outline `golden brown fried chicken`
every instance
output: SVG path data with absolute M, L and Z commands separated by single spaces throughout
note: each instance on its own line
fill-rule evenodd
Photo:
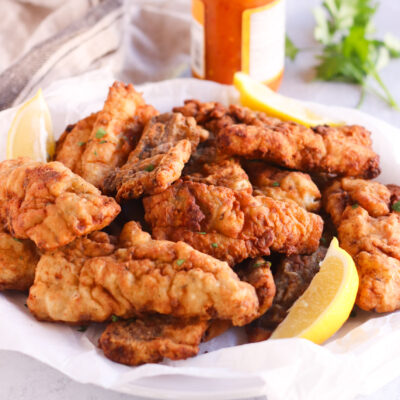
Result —
M 144 199 L 145 219 L 151 225 L 153 236 L 158 239 L 166 239 L 176 241 L 182 240 L 188 243 L 198 250 L 234 265 L 246 258 L 269 254 L 270 249 L 288 254 L 295 253 L 312 253 L 318 247 L 323 225 L 322 219 L 318 216 L 310 213 L 293 203 L 282 202 L 262 196 L 254 197 L 244 192 L 236 192 L 229 188 L 187 181 L 179 181 L 163 192 Z
M 254 319 L 258 313 L 259 304 L 255 289 L 246 282 L 242 282 L 227 264 L 195 250 L 186 243 L 153 240 L 148 233 L 143 232 L 135 221 L 126 224 L 121 235 L 118 250 L 110 241 L 105 233 L 98 232 L 96 236 L 78 239 L 66 247 L 45 253 L 38 263 L 34 284 L 29 291 L 28 307 L 39 320 L 60 321 L 76 323 L 87 321 L 104 321 L 115 315 L 124 318 L 129 318 L 149 313 L 159 313 L 183 318 L 220 319 L 231 320 L 234 325 L 244 325 Z
M 54 160 L 62 163 L 72 171 L 79 175 L 83 175 L 82 166 L 82 156 L 85 150 L 91 134 L 93 130 L 93 127 L 97 119 L 98 113 L 95 113 L 77 122 L 76 124 L 68 126 L 57 142 Z
M 36 266 L 39 260 L 39 255 L 35 246 L 30 240 L 22 240 L 14 238 L 6 232 L 0 232 L 0 290 L 5 290 L 9 289 L 25 291 L 33 284 Z
M 246 331 L 250 342 L 256 342 L 268 339 L 271 334 L 274 330 L 285 318 L 290 308 L 294 303 L 306 290 L 315 274 L 319 271 L 319 265 L 326 255 L 327 248 L 320 246 L 316 252 L 310 255 L 294 255 L 283 258 L 279 263 L 276 271 L 274 275 L 274 279 L 276 287 L 276 293 L 272 305 L 266 313 L 246 327 Z
M 242 191 L 252 194 L 252 186 L 246 173 L 241 166 L 238 160 L 232 159 L 223 160 L 219 162 L 202 164 L 195 167 L 193 165 L 190 172 L 182 178 L 185 180 L 213 185 L 216 186 L 221 186 L 229 188 L 235 191 Z
M 353 179 L 343 179 L 334 183 L 324 194 L 324 205 L 327 212 L 331 215 L 334 222 L 337 227 L 340 246 L 350 253 L 354 260 L 359 274 L 360 281 L 356 304 L 364 310 L 373 310 L 379 312 L 389 312 L 400 308 L 400 213 L 391 210 L 393 195 L 397 190 L 395 185 L 390 185 L 390 189 L 376 182 Z
M 147 125 L 137 146 L 131 153 L 127 162 L 123 167 L 112 172 L 105 181 L 104 188 L 107 193 L 117 193 L 117 199 L 137 198 L 144 194 L 160 193 L 180 177 L 185 164 L 201 140 L 205 140 L 208 136 L 208 132 L 197 126 L 195 121 L 192 117 L 187 118 L 177 113 L 167 113 L 153 118 Z
M 18 239 L 31 239 L 41 249 L 52 249 L 69 243 L 78 237 L 107 226 L 116 216 L 120 212 L 120 208 L 114 199 L 101 195 L 100 191 L 80 177 L 58 162 L 42 163 L 23 158 L 0 162 L 0 221 L 8 232 Z
M 84 148 L 82 152 L 81 161 L 74 172 L 80 173 L 83 178 L 97 187 L 101 187 L 106 176 L 116 167 L 122 166 L 126 161 L 130 153 L 138 141 L 145 125 L 152 117 L 158 113 L 152 106 L 146 104 L 141 94 L 137 92 L 131 84 L 125 85 L 121 82 L 115 82 L 110 89 L 102 111 L 98 112 L 89 136 L 86 136 Z M 72 130 L 63 143 L 69 148 L 64 151 L 69 154 L 74 153 L 74 147 L 79 153 L 80 140 L 75 141 L 75 135 L 69 142 L 68 137 L 75 130 Z M 65 159 L 63 153 L 63 146 L 59 146 L 56 159 L 62 156 L 61 162 Z
M 254 194 L 267 196 L 277 200 L 288 201 L 293 201 L 308 211 L 315 212 L 320 209 L 320 204 L 321 194 L 318 188 L 308 174 L 295 171 L 288 171 L 280 169 L 258 161 L 247 161 L 244 165 L 254 189 Z
M 210 130 L 216 135 L 218 147 L 220 151 L 229 155 L 235 155 L 250 159 L 262 159 L 289 168 L 309 172 L 324 172 L 347 176 L 358 176 L 366 178 L 376 177 L 379 173 L 379 156 L 373 151 L 369 131 L 359 126 L 342 126 L 338 127 L 318 126 L 311 129 L 293 122 L 284 122 L 275 118 L 271 118 L 260 112 L 256 112 L 244 107 L 232 105 L 227 108 L 218 103 L 201 103 L 195 100 L 188 100 L 183 107 L 174 109 L 184 114 L 193 116 L 199 124 Z
M 187 320 L 161 315 L 152 315 L 147 317 L 130 321 L 120 321 L 112 323 L 108 326 L 99 339 L 99 346 L 103 351 L 106 357 L 116 362 L 133 366 L 148 363 L 156 363 L 162 361 L 164 357 L 173 360 L 180 360 L 195 356 L 199 351 L 199 345 L 205 332 L 209 325 L 209 321 L 194 319 Z

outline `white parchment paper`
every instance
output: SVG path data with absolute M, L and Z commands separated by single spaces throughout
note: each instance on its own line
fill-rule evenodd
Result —
M 371 393 L 400 375 L 400 313 L 380 315 L 359 311 L 356 318 L 351 318 L 335 336 L 322 346 L 300 339 L 285 339 L 245 345 L 242 330 L 235 328 L 201 347 L 201 356 L 178 362 L 167 361 L 157 365 L 151 364 L 134 368 L 117 364 L 107 360 L 97 348 L 97 340 L 104 326 L 92 324 L 84 334 L 67 325 L 37 322 L 24 306 L 26 295 L 19 293 L 0 293 L 0 349 L 19 351 L 40 360 L 82 383 L 91 383 L 120 392 L 149 397 L 171 399 L 228 399 L 267 395 L 269 400 L 309 400 L 352 399 L 355 395 Z M 52 115 L 55 132 L 58 138 L 66 125 L 74 122 L 101 107 L 113 78 L 109 71 L 103 70 L 54 83 L 43 91 Z M 311 108 L 325 116 L 363 125 L 372 131 L 375 150 L 381 155 L 382 174 L 378 179 L 384 183 L 400 183 L 400 130 L 356 110 L 310 104 Z M 190 79 L 178 79 L 140 86 L 145 99 L 161 111 L 169 111 L 174 105 L 181 105 L 186 98 L 196 98 L 204 101 L 237 102 L 238 95 L 232 87 Z M 5 158 L 6 137 L 15 109 L 0 112 L 0 160 Z

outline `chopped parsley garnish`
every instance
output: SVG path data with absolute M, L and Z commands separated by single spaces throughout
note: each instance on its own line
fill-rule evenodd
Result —
M 145 171 L 150 172 L 154 170 L 155 166 L 152 164 L 149 165 L 143 169 L 145 169 Z
M 87 330 L 88 326 L 81 326 L 76 330 L 80 332 L 85 332 Z
M 102 140 L 98 143 L 102 144 L 107 143 L 107 140 Z
M 114 315 L 112 315 L 111 318 L 112 322 L 116 322 L 119 321 L 120 318 L 118 316 Z
M 213 243 L 210 245 L 214 248 L 217 248 L 218 246 L 218 244 L 217 243 Z
M 272 185 L 274 187 L 279 187 L 280 185 L 280 183 L 278 182 L 273 182 Z
M 207 233 L 205 232 L 198 232 L 198 234 L 205 235 Z
M 104 137 L 107 133 L 103 128 L 99 128 L 96 133 L 95 136 L 98 139 L 100 139 Z
M 266 264 L 266 261 L 259 261 L 261 262 L 256 262 L 254 265 L 255 268 L 258 268 Z
M 395 202 L 392 206 L 393 211 L 398 212 L 400 212 L 400 201 L 396 201 L 398 202 Z
M 178 266 L 181 266 L 185 261 L 185 259 L 178 259 L 176 262 Z
M 97 151 L 95 150 L 93 154 L 97 157 L 98 155 Z
M 13 237 L 13 241 L 14 240 L 21 243 L 22 241 L 20 239 Z
M 354 209 L 358 208 L 359 206 L 359 204 L 358 203 L 354 203 L 351 207 Z
M 82 146 L 86 144 L 86 142 L 84 142 L 80 141 L 79 143 L 78 141 L 78 146 L 82 147 Z

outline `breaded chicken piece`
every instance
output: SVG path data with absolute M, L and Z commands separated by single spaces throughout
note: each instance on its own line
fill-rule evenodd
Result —
M 284 320 L 287 315 L 290 308 L 298 298 L 302 295 L 309 285 L 314 276 L 319 270 L 319 265 L 326 255 L 327 248 L 320 246 L 316 252 L 310 255 L 294 255 L 283 258 L 279 263 L 273 278 L 276 286 L 276 293 L 272 305 L 266 313 L 246 327 L 249 342 L 256 342 L 266 340 L 280 323 Z
M 97 119 L 98 113 L 94 113 L 72 125 L 68 125 L 66 129 L 57 142 L 56 145 L 54 160 L 62 163 L 73 172 L 79 175 L 83 175 L 82 166 L 82 157 L 93 130 L 93 127 Z
M 33 284 L 36 266 L 39 260 L 39 255 L 35 246 L 30 240 L 22 240 L 14 238 L 6 232 L 0 232 L 0 290 L 8 290 L 6 289 L 25 291 Z
M 317 249 L 324 222 L 318 215 L 312 214 L 292 203 L 282 202 L 263 196 L 254 197 L 244 192 L 236 192 L 228 188 L 187 181 L 187 182 L 178 181 L 167 190 L 159 194 L 148 197 L 143 200 L 145 211 L 145 218 L 152 228 L 153 236 L 158 239 L 166 239 L 176 241 L 182 240 L 200 251 L 227 262 L 233 265 L 247 258 L 253 258 L 263 255 L 268 255 L 271 250 L 286 253 L 311 253 Z
M 250 194 L 252 193 L 252 186 L 246 173 L 241 166 L 238 160 L 231 158 L 229 159 L 220 161 L 220 162 L 201 164 L 191 167 L 191 171 L 183 177 L 184 180 L 226 187 L 238 192 L 243 191 Z
M 284 122 L 275 118 L 271 118 L 260 112 L 256 112 L 244 107 L 232 105 L 227 108 L 218 103 L 201 103 L 195 100 L 185 101 L 185 106 L 175 110 L 194 117 L 199 124 L 212 131 L 216 136 L 219 150 L 224 153 L 243 157 L 249 159 L 260 159 L 280 165 L 287 168 L 310 172 L 323 172 L 346 176 L 359 176 L 365 178 L 374 178 L 380 173 L 379 164 L 379 157 L 372 149 L 372 143 L 369 132 L 361 126 L 342 126 L 338 127 L 318 126 L 311 129 L 293 122 Z
M 123 167 L 112 172 L 107 178 L 104 184 L 104 190 L 109 194 L 117 193 L 117 199 L 137 198 L 144 194 L 152 194 L 161 192 L 180 177 L 185 164 L 188 160 L 200 141 L 207 139 L 209 133 L 198 126 L 193 118 L 187 118 L 178 113 L 166 113 L 153 118 L 146 126 L 142 136 L 135 150 L 130 153 L 128 161 Z
M 331 216 L 337 228 L 340 245 L 353 257 L 359 274 L 360 281 L 356 304 L 364 310 L 382 312 L 389 312 L 400 308 L 400 214 L 392 209 L 398 187 L 394 185 L 387 187 L 376 182 L 359 180 L 342 179 L 334 183 L 324 194 L 324 207 Z
M 151 106 L 146 104 L 141 94 L 135 91 L 133 84 L 125 85 L 121 82 L 115 82 L 110 88 L 106 101 L 102 110 L 98 113 L 89 137 L 87 139 L 86 144 L 81 159 L 81 176 L 86 180 L 97 187 L 101 187 L 106 176 L 116 167 L 122 166 L 126 161 L 130 153 L 138 141 L 145 125 L 152 117 L 159 113 Z
M 140 365 L 146 363 L 156 363 L 161 361 L 165 358 L 176 360 L 186 359 L 195 356 L 199 351 L 199 345 L 206 330 L 208 328 L 209 322 L 205 320 L 193 319 L 186 320 L 162 315 L 152 315 L 147 317 L 130 321 L 120 321 L 109 324 L 99 339 L 99 346 L 103 351 L 106 357 L 116 362 L 133 366 Z
M 301 172 L 283 170 L 258 161 L 248 161 L 243 164 L 246 171 L 249 176 L 251 183 L 254 187 L 254 194 L 267 196 L 277 200 L 286 201 L 294 201 L 300 206 L 311 212 L 315 212 L 319 210 L 321 205 L 321 194 L 318 188 L 309 175 Z
M 98 243 L 97 237 L 81 238 L 63 248 L 43 254 L 38 264 L 34 284 L 31 288 L 27 304 L 31 312 L 40 320 L 57 321 L 76 323 L 88 321 L 100 322 L 108 320 L 112 315 L 128 318 L 150 313 L 159 313 L 183 318 L 220 319 L 232 320 L 233 325 L 245 325 L 255 318 L 258 312 L 259 304 L 255 290 L 250 284 L 241 281 L 227 264 L 195 250 L 186 243 L 153 240 L 148 233 L 142 231 L 136 222 L 126 224 L 121 234 L 119 248 L 115 250 L 111 244 Z M 96 253 L 91 248 L 101 252 Z
M 120 211 L 120 206 L 111 198 L 101 195 L 100 191 L 80 177 L 58 162 L 43 163 L 24 158 L 7 160 L 0 163 L 0 221 L 8 232 L 18 239 L 31 239 L 41 249 L 53 249 L 68 244 L 78 237 L 107 226 L 116 216 Z

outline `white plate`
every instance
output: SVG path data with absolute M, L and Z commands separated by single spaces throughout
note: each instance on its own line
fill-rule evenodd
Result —
M 50 365 L 79 382 L 90 383 L 121 392 L 152 398 L 167 399 L 233 399 L 267 394 L 269 400 L 282 399 L 339 399 L 351 398 L 357 394 L 369 394 L 400 375 L 400 342 L 397 337 L 400 326 L 400 313 L 395 313 L 385 316 L 362 313 L 349 321 L 325 346 L 318 346 L 305 340 L 294 339 L 248 344 L 243 344 L 243 331 L 235 329 L 202 346 L 202 354 L 194 358 L 177 362 L 168 361 L 158 365 L 149 365 L 133 368 L 114 363 L 105 358 L 95 345 L 102 327 L 92 326 L 84 333 L 62 324 L 40 323 L 35 320 L 24 306 L 27 296 L 17 293 L 2 293 L 0 297 L 0 349 L 19 351 Z M 54 83 L 43 92 L 51 110 L 56 134 L 60 134 L 65 126 L 100 108 L 113 78 L 108 72 L 101 71 Z M 400 131 L 384 122 L 352 109 L 309 104 L 312 109 L 329 117 L 366 126 L 373 132 L 374 148 L 381 156 L 382 174 L 378 179 L 385 183 L 400 182 Z M 186 98 L 195 98 L 205 101 L 237 102 L 237 94 L 232 87 L 190 79 L 181 79 L 145 85 L 140 88 L 148 102 L 153 104 L 161 111 L 169 111 L 174 105 L 181 105 Z M 0 160 L 5 156 L 6 133 L 15 110 L 7 110 L 0 113 Z

